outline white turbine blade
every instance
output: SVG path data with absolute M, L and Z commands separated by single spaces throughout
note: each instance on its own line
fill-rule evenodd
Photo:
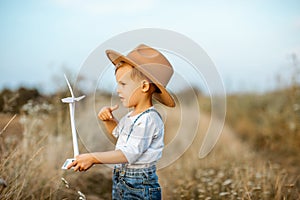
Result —
M 67 83 L 69 89 L 72 97 L 74 98 L 74 94 L 70 84 L 65 74 L 64 75 L 65 79 Z
M 74 102 L 74 98 L 72 97 L 69 97 L 61 99 L 62 102 L 65 103 L 73 103 Z
M 82 96 L 74 98 L 75 101 L 79 101 L 83 99 L 84 97 L 85 99 L 85 95 Z

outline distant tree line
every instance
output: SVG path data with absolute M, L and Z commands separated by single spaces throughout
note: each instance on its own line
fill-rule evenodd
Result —
M 30 89 L 22 87 L 16 90 L 5 89 L 1 91 L 0 96 L 0 112 L 5 113 L 20 113 L 23 105 L 24 105 L 29 101 L 38 102 L 45 98 L 39 93 L 40 92 L 36 89 Z

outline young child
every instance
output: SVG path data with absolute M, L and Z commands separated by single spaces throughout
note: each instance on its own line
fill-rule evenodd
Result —
M 83 171 L 87 170 L 94 164 L 116 164 L 113 173 L 113 180 L 112 199 L 161 199 L 161 190 L 156 172 L 156 163 L 161 157 L 164 144 L 164 125 L 160 115 L 153 106 L 152 98 L 169 107 L 174 107 L 175 103 L 172 97 L 165 88 L 173 73 L 173 68 L 166 58 L 157 50 L 145 45 L 141 44 L 132 51 L 126 56 L 120 54 L 112 50 L 107 50 L 106 53 L 108 57 L 115 66 L 115 73 L 117 84 L 117 92 L 123 106 L 133 109 L 118 122 L 112 112 L 118 108 L 118 105 L 102 108 L 98 115 L 99 119 L 103 121 L 108 133 L 112 135 L 116 140 L 116 147 L 114 151 L 100 152 L 84 154 L 77 156 L 75 161 L 70 164 L 68 168 L 74 167 L 74 171 Z

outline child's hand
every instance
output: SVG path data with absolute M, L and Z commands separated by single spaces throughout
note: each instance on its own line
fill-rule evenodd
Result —
M 76 155 L 76 160 L 75 160 L 67 166 L 67 169 L 71 169 L 69 168 L 74 167 L 74 171 L 85 171 L 89 169 L 89 168 L 93 166 L 94 162 L 94 156 L 91 154 L 82 154 L 77 156 Z
M 103 121 L 107 121 L 115 119 L 114 118 L 114 117 L 112 113 L 115 110 L 119 108 L 119 106 L 117 105 L 113 105 L 115 106 L 109 107 L 107 106 L 102 108 L 98 114 L 99 119 Z

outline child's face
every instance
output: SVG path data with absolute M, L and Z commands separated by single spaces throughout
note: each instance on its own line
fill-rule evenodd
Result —
M 116 74 L 116 78 L 118 86 L 117 87 L 117 92 L 123 105 L 128 108 L 137 106 L 139 102 L 141 90 L 141 86 L 140 82 L 133 79 L 132 80 L 131 74 L 132 66 L 129 65 L 125 63 L 117 70 Z

